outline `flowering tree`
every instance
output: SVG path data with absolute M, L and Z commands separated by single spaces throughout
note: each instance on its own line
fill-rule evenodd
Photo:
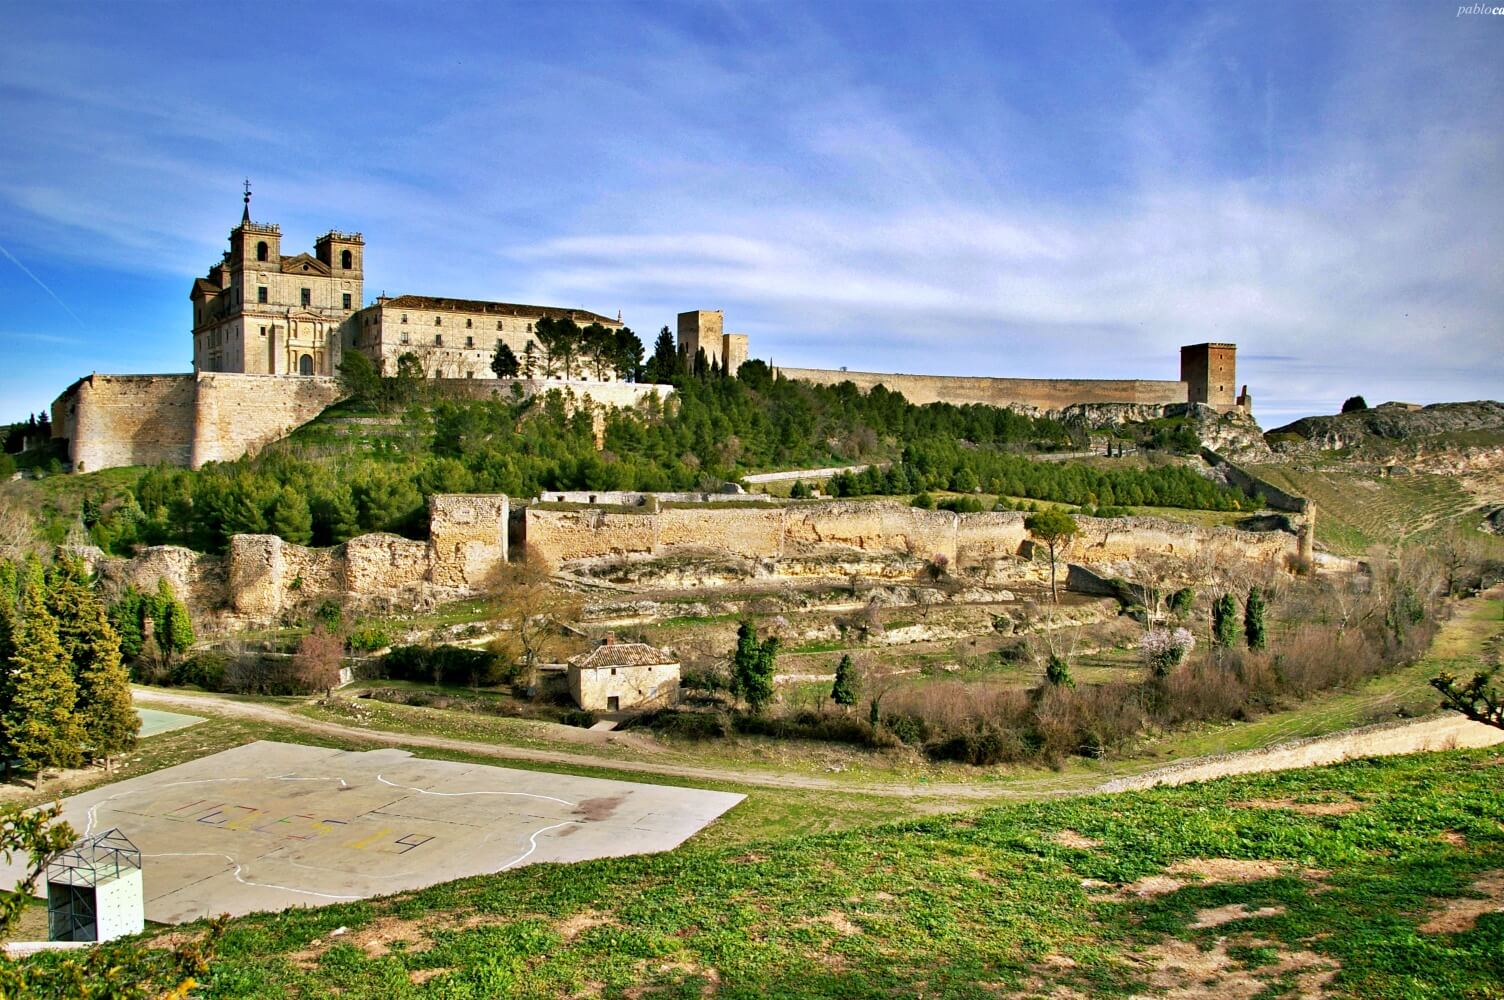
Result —
M 1140 652 L 1155 677 L 1164 677 L 1184 660 L 1195 645 L 1195 639 L 1191 632 L 1183 627 L 1172 630 L 1158 629 L 1147 632 L 1140 638 L 1139 645 Z

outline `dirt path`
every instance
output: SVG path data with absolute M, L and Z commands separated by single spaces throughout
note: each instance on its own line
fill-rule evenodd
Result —
M 1017 782 L 1005 787 L 960 783 L 858 783 L 810 775 L 620 759 L 583 753 L 536 749 L 423 734 L 376 731 L 302 716 L 281 705 L 240 701 L 212 694 L 190 694 L 135 688 L 136 697 L 142 701 L 301 729 L 307 732 L 387 746 L 443 749 L 491 758 L 600 768 L 624 772 L 766 787 L 832 791 L 900 798 L 950 800 L 960 803 L 1124 791 L 1239 774 L 1318 766 L 1351 758 L 1492 745 L 1504 741 L 1504 731 L 1469 722 L 1452 713 L 1406 722 L 1346 731 L 1266 748 L 1187 760 L 1139 774 L 1124 775 L 1093 786 L 1051 776 Z

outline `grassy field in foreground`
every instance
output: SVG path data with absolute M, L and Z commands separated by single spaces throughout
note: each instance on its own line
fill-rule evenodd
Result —
M 715 848 L 694 845 L 666 855 L 525 868 L 384 899 L 244 918 L 231 924 L 203 990 L 204 997 L 554 997 L 577 996 L 755 997 L 1196 996 L 1504 997 L 1504 884 L 1504 752 L 1491 750 L 1396 758 L 1139 793 L 1015 805 L 858 831 Z

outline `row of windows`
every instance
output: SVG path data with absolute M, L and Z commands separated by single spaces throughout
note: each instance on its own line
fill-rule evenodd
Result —
M 434 326 L 443 326 L 443 317 L 436 315 L 434 318 Z M 400 315 L 400 324 L 408 324 L 409 320 L 408 315 L 404 313 Z M 466 317 L 465 322 L 465 328 L 473 328 L 473 319 Z M 496 323 L 496 330 L 500 331 L 504 330 L 503 321 L 499 320 Z M 527 326 L 527 332 L 531 333 L 533 328 L 530 322 Z
M 300 300 L 303 307 L 311 307 L 311 288 L 304 287 L 300 289 Z M 257 304 L 268 304 L 268 288 L 264 286 L 257 286 Z M 342 308 L 349 311 L 352 307 L 352 293 L 342 293 Z

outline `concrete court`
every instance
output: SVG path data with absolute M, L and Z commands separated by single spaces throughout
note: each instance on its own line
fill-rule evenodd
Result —
M 135 711 L 142 721 L 138 736 L 144 738 L 175 730 L 189 727 L 205 721 L 203 717 L 145 708 L 137 706 Z
M 563 862 L 670 850 L 738 803 L 743 795 L 415 758 L 399 748 L 357 752 L 261 741 L 66 798 L 64 818 L 84 836 L 117 827 L 142 850 L 146 918 L 176 924 L 219 913 L 237 914 L 359 899 L 539 862 Z M 21 860 L 0 867 L 0 884 L 14 884 L 22 871 Z

